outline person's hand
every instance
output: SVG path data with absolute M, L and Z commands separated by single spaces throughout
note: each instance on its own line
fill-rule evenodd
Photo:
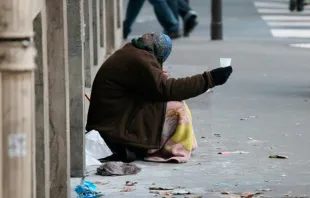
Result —
M 165 70 L 167 69 L 162 69 L 164 73 L 164 76 L 165 74 L 168 78 L 169 75 L 167 71 Z
M 210 73 L 213 79 L 214 86 L 222 85 L 227 82 L 228 79 L 233 71 L 233 70 L 231 66 L 227 67 L 223 67 L 217 68 L 213 70 L 210 71 Z

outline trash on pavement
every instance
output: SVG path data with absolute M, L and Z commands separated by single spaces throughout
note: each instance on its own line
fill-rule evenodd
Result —
M 78 197 L 76 198 L 99 198 L 103 197 L 103 194 L 101 192 L 97 192 L 97 187 L 91 182 L 83 180 L 82 183 L 83 184 L 78 185 L 75 187 L 75 191 L 78 195 Z
M 97 173 L 98 175 L 107 176 L 116 176 L 129 175 L 133 175 L 139 173 L 141 170 L 142 169 L 136 166 L 136 165 L 132 163 L 114 162 L 107 162 L 99 167 L 98 169 L 97 167 Z
M 226 195 L 228 195 L 232 193 L 233 192 L 228 191 L 225 191 L 221 192 L 221 194 Z
M 149 187 L 149 190 L 174 190 L 174 187 Z
M 250 152 L 242 151 L 234 151 L 230 152 L 219 152 L 218 154 L 222 155 L 233 154 L 247 154 Z
M 288 159 L 288 157 L 286 156 L 274 155 L 270 155 L 269 158 L 273 158 L 282 159 Z
M 173 194 L 169 191 L 161 191 L 151 190 L 150 193 L 163 196 L 167 196 L 171 197 Z
M 245 120 L 257 118 L 257 116 L 250 116 L 246 117 L 239 119 L 243 121 L 244 120 Z
M 100 185 L 104 185 L 108 184 L 108 182 L 104 182 L 96 181 L 92 183 L 95 184 Z
M 100 161 L 98 159 L 104 158 L 108 156 L 112 155 L 112 153 L 100 135 L 98 131 L 93 130 L 85 134 L 85 160 L 86 166 L 97 165 L 101 165 Z
M 172 193 L 174 195 L 188 195 L 192 193 L 183 189 L 176 189 L 178 190 L 173 190 Z
M 242 193 L 241 196 L 241 198 L 252 198 L 258 195 L 261 195 L 263 193 Z
M 122 188 L 120 192 L 131 192 L 135 190 L 137 190 L 133 187 L 126 186 Z
M 133 186 L 138 183 L 134 181 L 126 181 L 126 186 Z
M 221 135 L 216 133 L 215 132 L 214 136 L 219 137 L 221 137 Z

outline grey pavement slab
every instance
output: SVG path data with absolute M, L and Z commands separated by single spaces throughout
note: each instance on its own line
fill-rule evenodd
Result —
M 199 146 L 188 163 L 184 164 L 168 164 L 136 162 L 143 170 L 135 176 L 113 177 L 94 176 L 95 167 L 88 167 L 89 175 L 85 180 L 109 182 L 105 185 L 97 185 L 100 190 L 105 193 L 105 197 L 154 197 L 154 194 L 150 194 L 148 188 L 154 183 L 159 186 L 180 186 L 194 193 L 186 197 L 202 196 L 207 198 L 218 197 L 231 197 L 227 195 L 221 195 L 222 191 L 241 192 L 253 192 L 264 189 L 272 190 L 264 193 L 262 197 L 284 197 L 288 195 L 295 197 L 305 196 L 310 197 L 310 132 L 310 62 L 309 49 L 293 48 L 288 46 L 295 40 L 273 39 L 269 30 L 256 11 L 251 0 L 224 0 L 225 40 L 213 42 L 209 40 L 209 1 L 203 0 L 192 0 L 191 4 L 200 14 L 201 26 L 194 32 L 191 38 L 175 40 L 173 51 L 165 65 L 172 77 L 182 77 L 191 75 L 218 67 L 220 57 L 231 57 L 234 71 L 226 85 L 212 89 L 213 91 L 187 101 L 193 115 L 195 131 Z M 161 31 L 160 27 L 152 15 L 152 8 L 146 3 L 141 14 L 140 23 L 135 23 L 132 35 L 139 35 L 148 31 Z M 128 180 L 138 182 L 133 192 L 119 192 Z M 80 182 L 81 178 L 71 178 L 72 197 L 76 197 L 74 187 Z M 238 151 L 249 152 L 245 154 L 238 154 L 218 155 L 222 151 Z M 270 154 L 286 155 L 289 159 L 269 159 Z M 143 17 L 149 19 L 143 23 Z
M 174 51 L 165 66 L 174 77 L 182 77 L 202 72 L 219 66 L 219 57 L 232 57 L 234 72 L 227 84 L 216 88 L 211 92 L 187 101 L 192 111 L 196 136 L 200 146 L 187 164 L 161 164 L 140 162 L 136 163 L 143 169 L 137 176 L 111 177 L 95 176 L 92 171 L 86 180 L 108 182 L 110 183 L 98 187 L 109 197 L 152 197 L 155 195 L 149 193 L 148 187 L 154 183 L 161 186 L 182 186 L 194 193 L 191 197 L 202 195 L 206 197 L 222 197 L 221 191 L 244 192 L 254 192 L 261 189 L 271 189 L 271 192 L 264 192 L 264 196 L 281 197 L 287 193 L 295 196 L 310 195 L 310 136 L 309 132 L 310 124 L 310 79 L 309 50 L 290 48 L 286 42 L 264 42 L 260 41 L 246 42 L 226 41 L 220 42 L 192 39 L 185 39 L 174 42 Z M 128 180 L 137 181 L 136 190 L 132 192 L 121 193 L 121 189 Z M 240 154 L 218 155 L 219 151 L 238 151 L 250 152 L 246 154 Z M 288 155 L 288 159 L 269 159 L 270 154 Z M 72 188 L 81 180 L 72 179 Z M 213 135 L 220 133 L 220 137 Z M 244 121 L 240 118 L 249 118 Z

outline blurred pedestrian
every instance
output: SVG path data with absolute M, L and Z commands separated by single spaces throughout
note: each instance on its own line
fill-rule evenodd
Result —
M 289 5 L 289 10 L 293 12 L 293 11 L 297 10 L 298 12 L 302 12 L 304 10 L 304 6 L 310 4 L 310 0 L 290 0 Z
M 178 38 L 181 36 L 179 32 L 179 24 L 177 19 L 171 9 L 167 1 L 168 0 L 149 0 L 149 1 L 153 6 L 156 16 L 159 22 L 164 29 L 164 32 L 172 39 Z M 126 14 L 124 22 L 123 31 L 123 36 L 126 40 L 131 31 L 131 28 L 139 13 L 145 1 L 146 0 L 129 0 L 127 7 Z
M 183 35 L 187 37 L 194 29 L 198 24 L 197 19 L 197 13 L 193 10 L 191 8 L 189 4 L 189 3 L 184 0 L 168 0 L 168 2 L 177 20 L 178 19 L 180 15 L 183 21 Z

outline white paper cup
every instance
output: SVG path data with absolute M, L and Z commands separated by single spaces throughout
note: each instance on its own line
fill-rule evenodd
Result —
M 231 66 L 231 58 L 220 58 L 220 66 L 222 67 L 226 67 Z

